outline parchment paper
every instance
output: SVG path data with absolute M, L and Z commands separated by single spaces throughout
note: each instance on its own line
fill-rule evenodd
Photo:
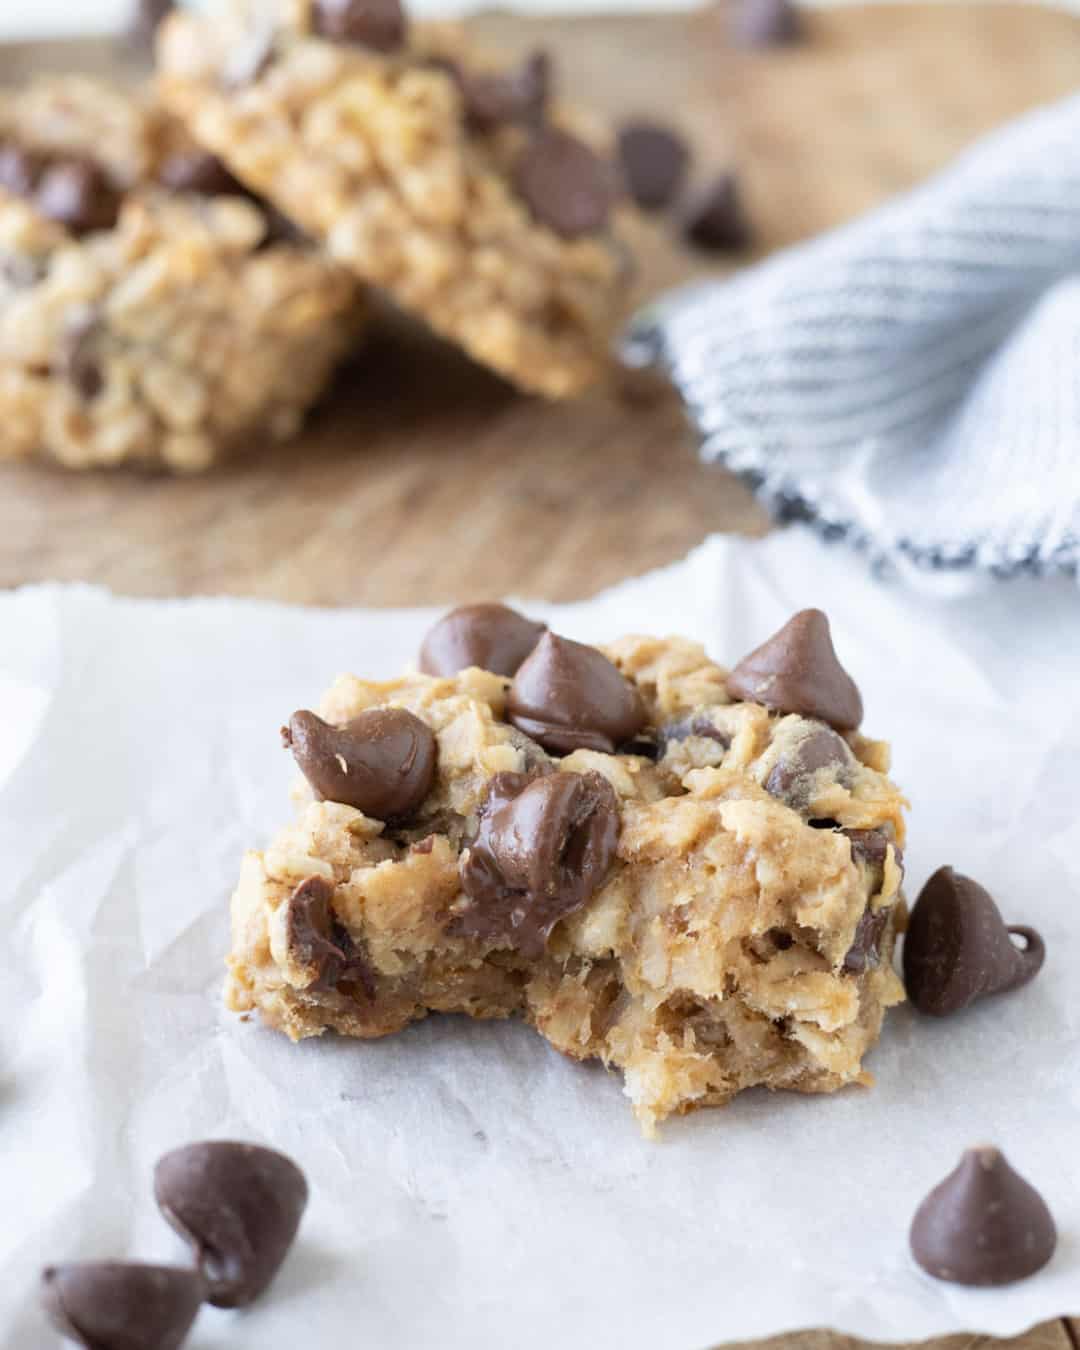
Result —
M 714 539 L 685 562 L 570 608 L 531 606 L 570 636 L 596 641 L 629 631 L 689 633 L 730 663 L 808 603 L 828 609 L 841 655 L 865 693 L 867 732 L 894 740 L 894 775 L 912 798 L 908 893 L 945 861 L 989 883 L 1010 920 L 1039 926 L 1050 948 L 1046 970 L 1031 987 L 939 1023 L 896 1010 L 871 1061 L 879 1086 L 818 1099 L 749 1093 L 731 1107 L 669 1123 L 659 1144 L 642 1140 L 616 1077 L 565 1060 L 524 1027 L 434 1018 L 382 1043 L 290 1042 L 226 1014 L 219 1003 L 229 895 L 244 848 L 262 846 L 288 814 L 292 765 L 278 744 L 278 725 L 344 670 L 389 677 L 412 657 L 433 612 L 314 612 L 232 601 L 122 601 L 90 588 L 44 588 L 0 597 L 0 1345 L 15 1350 L 54 1345 L 36 1310 L 36 1272 L 48 1260 L 88 1257 L 176 1258 L 182 1250 L 152 1205 L 151 1166 L 164 1149 L 208 1135 L 265 1140 L 296 1157 L 314 1192 L 298 1244 L 267 1300 L 246 1315 L 203 1311 L 191 1347 L 401 1347 L 405 1350 L 687 1350 L 814 1325 L 890 1340 L 965 1329 L 1006 1334 L 1080 1307 L 1080 598 L 1069 585 L 1015 583 L 947 599 L 886 588 L 800 530 L 756 542 Z M 1050 1200 L 1062 1234 L 1057 1258 L 1040 1276 L 1005 1291 L 972 1292 L 933 1282 L 912 1264 L 905 1236 L 914 1207 L 971 1142 L 995 1141 Z

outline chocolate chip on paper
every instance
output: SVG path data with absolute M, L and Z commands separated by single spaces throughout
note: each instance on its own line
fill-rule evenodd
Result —
M 402 708 L 369 709 L 339 728 L 306 710 L 295 713 L 282 734 L 285 745 L 291 749 L 304 776 L 320 798 L 351 806 L 375 819 L 395 822 L 411 815 L 427 796 L 434 779 L 438 748 L 434 735 L 424 722 Z
M 1013 1169 L 998 1148 L 983 1145 L 966 1150 L 957 1168 L 929 1193 L 916 1212 L 909 1235 L 912 1252 L 919 1265 L 935 1278 L 968 1286 L 1001 1286 L 1029 1277 L 1046 1265 L 1054 1254 L 1057 1238 L 1055 1222 L 1040 1193 Z
M 799 612 L 771 638 L 740 661 L 728 678 L 727 688 L 731 698 L 759 703 L 775 710 L 820 719 L 840 731 L 855 729 L 861 721 L 863 713 L 862 701 L 857 686 L 840 664 L 833 647 L 828 619 L 821 610 L 808 609 Z
M 617 746 L 631 740 L 646 723 L 645 709 L 639 692 L 603 654 L 596 649 L 546 632 L 517 672 L 508 695 L 507 710 L 510 721 L 547 750 L 559 755 L 583 748 L 613 754 Z
M 470 903 L 450 924 L 450 934 L 505 942 L 533 958 L 541 953 L 555 924 L 584 905 L 605 879 L 615 855 L 620 825 L 618 800 L 608 781 L 598 774 L 556 773 L 538 777 L 504 772 L 492 778 L 479 814 L 478 835 L 463 855 L 459 868 L 462 887 Z
M 509 607 L 493 603 L 480 603 L 456 608 L 441 619 L 426 635 L 420 651 L 419 665 L 422 672 L 430 675 L 448 677 L 473 666 L 497 674 L 512 678 L 546 630 L 546 626 L 532 621 Z
M 704 250 L 713 251 L 737 251 L 748 247 L 752 241 L 752 233 L 743 209 L 737 180 L 733 173 L 727 172 L 718 177 L 695 202 L 684 221 L 684 232 L 689 242 Z
M 302 1172 L 290 1158 L 272 1149 L 237 1141 L 205 1141 L 179 1148 L 163 1156 L 155 1166 L 154 1195 L 167 1221 L 191 1246 L 207 1287 L 206 1299 L 219 1308 L 246 1307 L 263 1293 L 279 1270 L 295 1238 L 308 1198 L 308 1185 Z
M 803 36 L 803 28 L 797 10 L 790 0 L 734 0 L 731 10 L 730 30 L 735 44 L 745 48 L 763 48 L 797 43 Z
M 538 133 L 522 153 L 516 166 L 514 178 L 517 191 L 538 221 L 563 237 L 572 238 L 601 231 L 606 228 L 615 200 L 614 176 L 610 167 L 601 157 L 580 139 L 558 128 L 548 127 Z
M 314 0 L 311 12 L 313 27 L 316 34 L 331 41 L 364 46 L 380 52 L 392 52 L 403 46 L 407 31 L 407 19 L 400 0 Z
M 924 886 L 911 913 L 903 951 L 903 973 L 908 996 L 918 1011 L 941 1018 L 966 1008 L 984 996 L 1015 990 L 1035 978 L 1045 961 L 1045 944 L 1037 931 L 1025 926 L 1007 926 L 992 896 L 978 883 L 946 866 L 934 873 Z M 1009 935 L 1018 935 L 1024 946 L 1018 947 Z
M 637 204 L 646 209 L 659 209 L 672 203 L 681 186 L 691 157 L 685 139 L 676 132 L 660 123 L 644 120 L 625 123 L 619 130 L 617 142 L 620 165 L 630 194 Z
M 62 1335 L 89 1350 L 178 1350 L 195 1320 L 206 1293 L 201 1275 L 191 1269 L 123 1262 L 82 1262 L 50 1266 L 42 1272 L 41 1303 L 51 1322 Z

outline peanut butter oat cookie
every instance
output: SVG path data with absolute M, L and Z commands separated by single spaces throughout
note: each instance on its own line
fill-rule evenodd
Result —
M 158 44 L 161 94 L 201 143 L 210 147 L 239 178 L 326 246 L 330 254 L 481 361 L 527 390 L 558 398 L 573 395 L 592 383 L 605 368 L 610 338 L 626 300 L 629 256 L 621 235 L 633 212 L 618 202 L 603 140 L 550 98 L 549 62 L 539 52 L 518 70 L 501 69 L 470 50 L 458 29 L 409 25 L 397 0 L 232 0 L 204 16 L 181 14 L 164 24 Z
M 199 149 L 148 97 L 73 77 L 44 81 L 0 98 L 0 458 L 43 455 L 78 469 L 133 463 L 187 471 L 202 470 L 236 444 L 291 435 L 326 384 L 359 327 L 361 305 L 354 278 L 304 243 L 275 236 L 271 216 L 238 185 L 214 157 Z
M 804 711 L 806 702 L 835 709 L 837 722 L 849 722 L 857 693 L 835 659 L 823 615 L 804 616 L 731 678 L 692 642 L 631 637 L 602 649 L 569 642 L 535 625 L 530 652 L 527 623 L 511 611 L 475 605 L 448 617 L 425 646 L 425 665 L 439 670 L 378 684 L 341 677 L 315 712 L 296 713 L 284 735 L 303 772 L 298 819 L 264 852 L 247 854 L 233 902 L 227 1002 L 298 1039 L 331 1029 L 356 1037 L 384 1036 L 433 1011 L 525 1017 L 561 1051 L 618 1068 L 645 1131 L 670 1114 L 723 1103 L 753 1084 L 817 1093 L 868 1081 L 861 1058 L 877 1039 L 885 1010 L 904 996 L 890 958 L 906 913 L 901 892 L 904 800 L 887 777 L 888 747 Z M 501 653 L 501 673 L 452 666 L 478 650 Z M 736 690 L 748 679 L 767 682 L 770 702 L 741 701 Z

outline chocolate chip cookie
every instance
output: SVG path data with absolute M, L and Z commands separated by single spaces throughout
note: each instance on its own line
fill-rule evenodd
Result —
M 169 106 L 236 176 L 327 247 L 329 254 L 520 388 L 557 398 L 576 394 L 596 379 L 607 365 L 609 340 L 626 301 L 629 253 L 623 236 L 633 208 L 619 202 L 605 139 L 552 99 L 550 62 L 539 51 L 517 68 L 504 68 L 473 51 L 456 27 L 410 25 L 397 0 L 274 0 L 257 7 L 234 0 L 204 16 L 180 14 L 164 24 L 158 43 L 161 91 Z
M 77 77 L 43 81 L 0 98 L 0 458 L 43 455 L 78 469 L 133 463 L 185 471 L 202 470 L 239 443 L 290 436 L 324 388 L 363 319 L 360 291 L 352 276 L 307 244 L 275 235 L 272 215 L 238 184 L 215 157 L 195 145 L 150 98 Z
M 472 605 L 445 618 L 424 643 L 421 672 L 382 684 L 341 677 L 318 708 L 291 716 L 285 739 L 301 770 L 297 819 L 264 851 L 247 854 L 232 905 L 233 935 L 226 1001 L 299 1039 L 329 1030 L 356 1037 L 384 1036 L 433 1011 L 485 1017 L 523 1016 L 564 1053 L 617 1068 L 645 1131 L 669 1114 L 724 1102 L 752 1084 L 818 1093 L 869 1080 L 861 1060 L 879 1034 L 884 1012 L 904 996 L 890 958 L 906 912 L 901 891 L 904 800 L 887 776 L 888 749 L 857 730 L 862 701 L 836 657 L 823 614 L 805 613 L 729 675 L 691 641 L 630 637 L 604 648 L 572 642 L 502 607 Z

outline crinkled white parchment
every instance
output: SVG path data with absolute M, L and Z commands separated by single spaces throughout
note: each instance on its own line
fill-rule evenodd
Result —
M 54 1345 L 36 1310 L 36 1271 L 48 1260 L 83 1257 L 174 1258 L 180 1249 L 151 1202 L 151 1166 L 164 1149 L 207 1135 L 259 1139 L 290 1152 L 306 1169 L 314 1196 L 297 1245 L 271 1294 L 248 1314 L 203 1311 L 191 1349 L 355 1346 L 384 1350 L 687 1350 L 814 1325 L 894 1340 L 964 1329 L 1006 1334 L 1080 1307 L 1080 598 L 1068 585 L 1010 583 L 982 595 L 940 599 L 884 587 L 800 530 L 758 543 L 715 538 L 682 563 L 568 608 L 529 607 L 574 637 L 599 641 L 630 630 L 692 634 L 730 663 L 806 604 L 829 610 L 841 656 L 864 690 L 867 732 L 894 740 L 896 778 L 911 796 L 910 893 L 945 861 L 989 883 L 1010 920 L 1039 926 L 1048 941 L 1048 966 L 1034 985 L 939 1023 L 896 1010 L 871 1061 L 879 1086 L 819 1099 L 748 1093 L 731 1107 L 670 1122 L 658 1144 L 643 1141 L 615 1076 L 565 1060 L 524 1027 L 436 1017 L 378 1044 L 328 1039 L 299 1045 L 226 1014 L 219 1003 L 229 895 L 243 850 L 264 844 L 288 814 L 292 768 L 276 733 L 293 708 L 311 704 L 338 671 L 389 677 L 413 656 L 432 612 L 310 612 L 231 600 L 156 602 L 114 599 L 95 589 L 45 587 L 0 598 L 0 1346 L 21 1350 Z M 1058 1257 L 1037 1277 L 1007 1290 L 972 1292 L 933 1282 L 911 1263 L 905 1234 L 916 1203 L 973 1141 L 996 1141 L 1048 1198 L 1062 1231 Z

